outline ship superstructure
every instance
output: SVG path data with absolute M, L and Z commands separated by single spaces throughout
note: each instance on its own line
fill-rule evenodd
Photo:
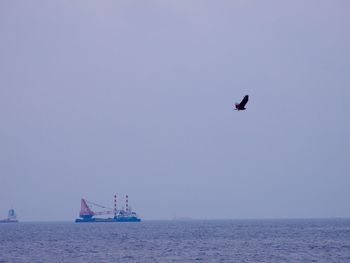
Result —
M 79 218 L 74 221 L 78 223 L 85 222 L 140 222 L 141 220 L 138 215 L 134 212 L 132 210 L 129 206 L 128 195 L 126 195 L 125 206 L 125 210 L 124 208 L 120 209 L 117 208 L 117 197 L 118 196 L 114 195 L 114 208 L 109 208 L 89 201 L 83 198 L 81 200 L 81 207 L 79 215 Z M 100 212 L 96 212 L 91 209 L 90 206 L 98 207 L 104 209 L 109 209 Z M 107 218 L 101 218 L 95 217 L 101 215 L 107 215 L 112 213 L 113 217 Z
M 12 208 L 13 209 L 9 209 L 8 213 L 8 217 L 6 219 L 0 220 L 0 223 L 18 223 L 17 217 L 14 209 Z

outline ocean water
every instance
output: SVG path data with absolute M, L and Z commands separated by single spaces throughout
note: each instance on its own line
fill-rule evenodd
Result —
M 0 224 L 0 263 L 29 262 L 175 262 L 328 262 L 350 262 L 350 219 L 299 220 L 213 220 L 203 221 L 199 220 L 181 221 L 146 221 L 139 223 L 34 223 Z

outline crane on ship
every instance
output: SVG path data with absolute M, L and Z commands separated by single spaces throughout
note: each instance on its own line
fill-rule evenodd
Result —
M 115 214 L 115 211 L 111 208 L 104 206 L 98 204 L 87 200 L 83 198 L 81 200 L 81 207 L 80 211 L 79 216 L 85 219 L 89 219 L 96 215 L 102 215 L 111 214 Z M 92 206 L 93 206 L 104 209 L 109 209 L 104 211 L 95 212 L 89 207 Z

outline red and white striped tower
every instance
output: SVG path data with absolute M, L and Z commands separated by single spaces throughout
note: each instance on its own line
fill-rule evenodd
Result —
M 117 213 L 117 197 L 115 193 L 114 198 L 114 217 L 116 217 Z
M 130 211 L 129 210 L 128 203 L 128 195 L 126 195 L 126 212 Z

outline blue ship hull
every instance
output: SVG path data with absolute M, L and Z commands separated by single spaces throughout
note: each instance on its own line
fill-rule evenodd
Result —
M 140 222 L 141 220 L 140 218 L 136 217 L 119 217 L 115 218 L 80 218 L 75 220 L 76 223 L 82 223 L 99 222 Z
M 10 220 L 6 219 L 4 220 L 0 220 L 0 223 L 18 223 L 18 220 Z

